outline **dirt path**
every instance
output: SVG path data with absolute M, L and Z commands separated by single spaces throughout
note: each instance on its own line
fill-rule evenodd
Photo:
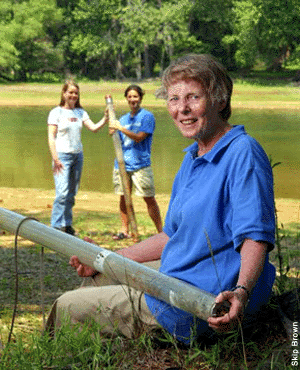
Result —
M 53 201 L 55 196 L 54 190 L 47 190 L 23 188 L 0 188 L 0 207 L 25 215 L 29 215 L 35 217 L 42 222 L 46 219 L 46 224 L 49 225 Z M 96 212 L 118 215 L 119 203 L 119 197 L 112 193 L 106 193 L 83 191 L 79 191 L 73 211 L 74 215 L 74 219 L 78 216 L 80 217 L 88 211 L 91 213 Z M 162 216 L 164 219 L 167 209 L 170 196 L 157 194 L 156 198 L 159 204 Z M 13 236 L 6 232 L 1 231 L 1 224 L 0 227 L 0 246 L 5 247 L 13 246 Z M 134 195 L 133 198 L 135 213 L 145 214 L 147 213 L 144 200 Z M 22 241 L 21 245 L 31 245 L 31 242 Z
M 54 190 L 48 190 L 21 188 L 16 189 L 12 188 L 0 188 L 0 206 L 7 209 L 22 213 L 23 212 L 27 212 L 33 214 L 51 210 L 54 197 Z M 84 191 L 80 191 L 76 199 L 76 204 L 74 208 L 74 212 L 79 209 L 94 211 L 116 212 L 118 208 L 118 197 L 111 193 L 104 193 Z M 300 200 L 286 199 L 276 199 L 276 206 L 278 214 L 278 220 L 280 225 L 282 224 L 287 228 L 300 226 Z M 162 214 L 165 215 L 168 205 L 169 195 L 162 194 L 158 194 L 157 199 L 161 209 Z M 136 209 L 138 211 L 146 211 L 143 202 L 138 198 L 134 200 Z

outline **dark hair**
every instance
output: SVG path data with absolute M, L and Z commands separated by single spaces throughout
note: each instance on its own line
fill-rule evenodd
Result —
M 167 91 L 169 86 L 175 82 L 181 80 L 186 80 L 190 79 L 198 81 L 202 86 L 206 93 L 207 98 L 213 103 L 216 101 L 219 102 L 226 102 L 226 106 L 220 113 L 221 118 L 225 120 L 229 119 L 231 115 L 231 98 L 233 86 L 233 83 L 224 66 L 213 57 L 207 54 L 189 54 L 174 61 L 167 67 L 162 76 L 162 87 L 156 95 L 167 98 Z
M 140 86 L 132 84 L 133 85 L 128 86 L 125 91 L 124 96 L 127 97 L 128 92 L 131 90 L 135 90 L 139 95 L 141 99 L 142 99 L 145 94 L 145 93 Z
M 67 80 L 64 84 L 62 88 L 61 96 L 61 100 L 59 106 L 64 106 L 65 102 L 65 100 L 64 95 L 66 91 L 67 91 L 70 86 L 73 86 L 77 88 L 78 90 L 78 98 L 75 104 L 75 108 L 82 108 L 81 104 L 80 103 L 80 92 L 79 85 L 72 80 Z

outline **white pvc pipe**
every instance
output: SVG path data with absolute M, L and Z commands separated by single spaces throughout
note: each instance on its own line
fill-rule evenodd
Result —
M 163 274 L 153 269 L 126 258 L 116 253 L 80 239 L 45 225 L 37 221 L 25 217 L 19 214 L 0 207 L 0 228 L 4 229 L 16 235 L 17 228 L 22 221 L 18 234 L 22 237 L 61 253 L 69 257 L 76 255 L 79 259 L 83 263 L 93 267 L 100 272 L 121 283 L 145 292 L 174 306 L 183 310 L 191 313 L 204 320 L 211 316 L 216 316 L 222 308 L 215 304 L 215 295 L 209 293 L 189 284 L 177 279 Z

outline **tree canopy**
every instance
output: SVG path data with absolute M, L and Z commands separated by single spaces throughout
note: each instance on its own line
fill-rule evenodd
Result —
M 0 0 L 0 77 L 8 80 L 25 81 L 34 77 L 44 78 L 47 73 L 59 76 L 73 75 L 91 79 L 110 78 L 134 78 L 138 79 L 158 76 L 171 60 L 185 53 L 211 53 L 223 62 L 230 70 L 242 69 L 250 69 L 259 64 L 272 71 L 284 68 L 292 64 L 300 66 L 300 0 L 209 0 L 183 0 L 179 2 L 175 0 Z

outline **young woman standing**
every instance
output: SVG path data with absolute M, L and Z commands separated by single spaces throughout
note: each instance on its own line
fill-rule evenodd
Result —
M 80 102 L 79 86 L 74 81 L 68 81 L 62 86 L 61 101 L 59 105 L 51 110 L 48 117 L 48 143 L 52 159 L 52 165 L 54 177 L 56 193 L 52 211 L 51 226 L 73 235 L 76 233 L 72 225 L 72 209 L 75 203 L 75 196 L 78 190 L 82 171 L 83 161 L 83 148 L 81 140 L 81 132 L 83 124 L 89 130 L 93 132 L 97 132 L 108 122 L 108 118 L 106 114 L 96 125 L 89 117 L 88 113 L 81 107 Z

